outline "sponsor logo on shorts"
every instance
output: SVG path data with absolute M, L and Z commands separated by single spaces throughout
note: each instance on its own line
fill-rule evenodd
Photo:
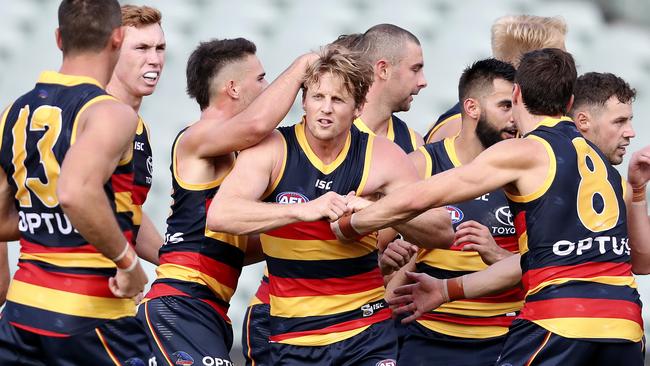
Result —
M 179 365 L 190 366 L 194 364 L 194 359 L 187 353 L 183 351 L 177 351 L 172 354 L 172 359 L 174 363 L 174 365 Z
M 377 362 L 375 366 L 395 366 L 397 365 L 396 360 L 392 359 L 387 359 Z
M 276 202 L 282 204 L 287 204 L 304 203 L 310 201 L 307 197 L 302 194 L 295 192 L 282 192 L 276 196 Z
M 463 220 L 464 216 L 463 212 L 458 208 L 454 206 L 448 205 L 450 206 L 445 206 L 451 217 L 452 223 L 453 224 L 459 223 Z

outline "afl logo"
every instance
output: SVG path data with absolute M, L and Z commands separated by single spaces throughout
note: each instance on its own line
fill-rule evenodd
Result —
M 397 364 L 395 360 L 393 359 L 386 359 L 376 363 L 376 366 L 396 366 Z
M 509 206 L 502 206 L 495 212 L 495 216 L 498 222 L 505 226 L 514 226 L 513 219 Z
M 458 208 L 454 206 L 445 206 L 445 207 L 450 214 L 452 222 L 452 224 L 454 224 L 458 223 L 463 220 L 464 216 L 463 212 Z
M 309 199 L 303 195 L 299 193 L 295 192 L 283 192 L 279 194 L 278 194 L 275 201 L 281 204 L 287 204 L 304 203 L 309 201 Z

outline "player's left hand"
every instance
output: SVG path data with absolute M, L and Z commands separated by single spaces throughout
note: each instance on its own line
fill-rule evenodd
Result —
M 361 210 L 371 205 L 373 202 L 369 200 L 362 197 L 356 195 L 354 191 L 347 193 L 345 197 L 347 202 L 347 206 L 348 212 L 356 212 Z
M 628 174 L 627 178 L 629 183 L 635 188 L 640 187 L 646 184 L 650 179 L 650 145 L 640 150 L 633 153 L 629 163 L 628 170 Z
M 394 291 L 396 296 L 388 300 L 389 305 L 391 305 L 394 314 L 411 314 L 400 321 L 405 324 L 417 319 L 425 313 L 435 309 L 444 303 L 448 302 L 442 280 L 430 276 L 424 273 L 419 273 L 407 271 L 406 276 L 413 283 L 397 287 Z
M 463 246 L 462 251 L 468 251 L 472 250 L 477 251 L 485 264 L 490 265 L 514 254 L 498 246 L 487 227 L 475 221 L 471 220 L 462 223 L 457 227 L 454 240 L 454 245 L 457 245 L 461 243 L 470 243 Z
M 411 260 L 412 256 L 416 254 L 418 250 L 418 247 L 402 239 L 395 239 L 394 241 L 390 242 L 384 251 L 380 253 L 379 262 L 379 266 L 382 273 L 385 276 L 389 275 L 395 271 L 397 271 L 405 265 Z

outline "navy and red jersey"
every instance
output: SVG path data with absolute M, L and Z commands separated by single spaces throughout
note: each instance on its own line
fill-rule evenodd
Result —
M 441 115 L 440 115 L 436 121 L 429 129 L 424 138 L 425 143 L 432 143 L 431 138 L 437 131 L 439 129 L 448 122 L 453 119 L 460 118 L 461 108 L 459 101 L 452 107 Z
M 388 129 L 386 138 L 398 145 L 407 154 L 416 150 L 418 146 L 416 135 L 414 130 L 409 127 L 406 123 L 394 115 L 392 115 L 388 122 Z M 354 122 L 353 126 L 361 131 L 374 136 L 376 134 L 358 117 Z
M 631 268 L 624 198 L 625 183 L 603 154 L 579 133 L 569 117 L 559 119 L 547 118 L 525 137 L 541 142 L 546 149 L 550 162 L 548 175 L 539 190 L 525 196 L 507 195 L 512 209 L 519 243 L 524 288 L 527 293 L 520 317 L 563 337 L 612 342 L 623 341 L 639 342 L 643 336 L 643 323 L 641 317 L 641 304 Z
M 459 300 L 444 304 L 434 311 L 425 314 L 417 320 L 420 325 L 440 333 L 452 336 L 466 338 L 490 338 L 506 334 L 510 325 L 521 308 L 524 294 L 520 288 L 514 288 L 495 295 L 474 299 Z M 447 206 L 455 230 L 461 223 L 472 220 L 487 226 L 497 244 L 501 247 L 514 253 L 518 252 L 514 226 L 507 200 L 503 191 L 500 189 L 471 200 Z M 477 251 L 461 251 L 466 243 L 459 243 L 447 249 L 420 250 L 416 262 L 418 272 L 426 273 L 437 278 L 452 278 L 487 268 Z M 461 166 L 454 145 L 455 138 L 447 138 L 443 140 L 422 146 L 418 149 L 425 156 L 427 177 Z
M 157 269 L 157 277 L 144 301 L 163 296 L 183 296 L 197 298 L 208 304 L 214 309 L 228 322 L 227 312 L 230 300 L 236 288 L 243 264 L 245 254 L 247 237 L 215 232 L 206 229 L 206 219 L 209 206 L 225 176 L 211 182 L 200 184 L 194 184 L 183 181 L 178 174 L 176 163 L 177 158 L 176 151 L 179 140 L 186 130 L 182 130 L 176 138 L 172 147 L 172 162 L 171 167 L 173 187 L 171 213 L 167 220 L 167 230 L 164 244 L 159 251 L 160 264 Z
M 107 320 L 136 315 L 133 300 L 114 297 L 108 287 L 108 278 L 116 274 L 115 264 L 99 252 L 75 230 L 59 204 L 56 189 L 61 165 L 68 150 L 75 141 L 78 117 L 89 107 L 98 102 L 114 99 L 92 78 L 67 75 L 48 71 L 41 74 L 33 90 L 17 99 L 5 112 L 0 123 L 1 142 L 0 163 L 7 174 L 9 184 L 15 191 L 15 198 L 20 217 L 21 245 L 18 269 L 10 286 L 3 315 L 14 326 L 43 335 L 54 336 L 65 336 L 77 334 L 93 329 Z M 133 223 L 120 217 L 117 212 L 115 180 L 123 166 L 118 167 L 103 188 L 126 239 L 131 242 Z M 128 164 L 123 160 L 120 165 Z
M 264 233 L 260 236 L 268 267 L 269 279 L 271 341 L 300 346 L 322 346 L 350 338 L 360 333 L 373 324 L 390 318 L 390 311 L 383 299 L 385 290 L 382 277 L 377 264 L 376 235 L 367 235 L 354 242 L 344 243 L 337 240 L 327 220 L 312 222 L 301 222 L 288 225 Z M 270 188 L 270 192 L 264 200 L 271 203 L 286 204 L 303 203 L 317 198 L 330 191 L 343 195 L 353 190 L 360 195 L 364 194 L 364 187 L 368 177 L 374 137 L 355 129 L 351 129 L 343 149 L 335 160 L 327 164 L 321 161 L 312 150 L 307 141 L 304 122 L 290 127 L 278 128 L 285 142 L 285 156 L 281 173 Z
M 139 117 L 133 148 L 132 155 L 120 162 L 115 174 L 111 177 L 111 181 L 115 194 L 116 207 L 118 214 L 118 221 L 125 225 L 132 225 L 133 239 L 137 238 L 138 233 L 142 218 L 142 206 L 146 199 L 152 183 L 153 164 L 152 157 L 152 150 L 150 142 L 148 129 L 144 121 Z

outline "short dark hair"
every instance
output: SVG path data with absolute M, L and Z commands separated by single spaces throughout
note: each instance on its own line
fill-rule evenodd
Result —
M 368 29 L 361 38 L 360 42 L 357 42 L 357 51 L 363 52 L 373 65 L 380 59 L 386 59 L 392 63 L 396 63 L 402 60 L 405 45 L 407 41 L 420 45 L 420 42 L 416 36 L 407 30 L 392 24 L 378 24 Z
M 121 26 L 121 13 L 120 6 L 117 0 L 63 0 L 58 9 L 58 15 L 59 29 L 62 45 L 62 50 L 64 55 L 75 52 L 98 51 L 104 48 L 107 44 L 113 30 Z
M 369 89 L 372 84 L 374 75 L 372 67 L 365 57 L 358 52 L 354 52 L 343 49 L 333 48 L 325 48 L 319 59 L 308 67 L 305 73 L 302 90 L 304 96 L 308 88 L 318 84 L 323 74 L 332 74 L 341 78 L 344 86 L 349 94 L 353 97 L 356 107 L 362 106 L 366 100 L 366 95 Z
M 529 112 L 534 115 L 566 115 L 567 107 L 573 93 L 577 75 L 574 59 L 570 53 L 556 48 L 545 48 L 529 52 L 523 55 L 515 77 L 515 83 L 519 85 L 524 105 Z
M 211 83 L 225 65 L 242 60 L 247 56 L 256 54 L 256 47 L 254 43 L 244 38 L 237 38 L 235 39 L 215 39 L 205 42 L 201 42 L 197 48 L 193 51 L 188 60 L 186 71 L 187 85 L 187 94 L 196 100 L 202 110 L 208 107 L 211 97 Z
M 610 98 L 614 96 L 622 103 L 632 103 L 636 97 L 636 90 L 629 85 L 625 80 L 611 73 L 588 72 L 577 78 L 575 86 L 573 107 L 570 115 L 584 106 L 603 107 Z
M 354 33 L 350 34 L 343 34 L 338 36 L 336 40 L 335 40 L 329 45 L 332 46 L 342 47 L 350 50 L 357 50 L 358 47 L 363 38 L 363 34 L 359 33 Z
M 503 79 L 510 82 L 514 82 L 516 69 L 509 63 L 492 58 L 488 58 L 475 62 L 464 70 L 460 78 L 458 87 L 459 99 L 461 106 L 467 98 L 478 98 L 487 91 L 492 90 L 494 79 Z M 460 112 L 463 113 L 462 107 Z

